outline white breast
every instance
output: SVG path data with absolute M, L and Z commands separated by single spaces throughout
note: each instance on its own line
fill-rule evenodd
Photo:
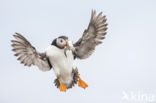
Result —
M 50 46 L 46 51 L 46 54 L 49 58 L 51 64 L 52 64 L 54 71 L 56 75 L 56 76 L 60 76 L 61 78 L 62 83 L 67 85 L 70 84 L 73 78 L 72 77 L 72 69 L 74 60 L 73 55 L 71 50 L 69 51 L 68 49 L 66 52 L 67 58 L 64 53 L 64 49 L 60 49 L 54 46 Z

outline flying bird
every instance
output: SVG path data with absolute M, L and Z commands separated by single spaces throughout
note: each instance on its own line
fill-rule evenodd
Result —
M 68 88 L 72 88 L 75 84 L 78 84 L 78 86 L 84 88 L 88 87 L 87 83 L 81 79 L 80 75 L 77 68 L 73 64 L 75 59 L 85 59 L 91 56 L 91 55 L 94 51 L 97 45 L 102 43 L 102 41 L 105 37 L 107 28 L 106 18 L 107 17 L 102 15 L 102 12 L 96 15 L 96 11 L 92 9 L 91 18 L 87 29 L 85 29 L 82 36 L 77 42 L 73 43 L 65 36 L 60 36 L 52 41 L 51 45 L 42 53 L 38 52 L 36 49 L 25 37 L 18 33 L 16 33 L 13 35 L 16 40 L 11 40 L 13 49 L 11 49 L 15 52 L 15 56 L 17 56 L 19 61 L 26 66 L 30 66 L 35 65 L 42 71 L 48 71 L 52 69 L 53 68 L 56 78 L 54 81 L 55 85 L 61 92 L 65 92 Z

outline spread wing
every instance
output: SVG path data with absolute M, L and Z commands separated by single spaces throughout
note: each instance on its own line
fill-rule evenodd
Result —
M 13 49 L 11 49 L 15 52 L 15 56 L 18 56 L 18 60 L 23 64 L 26 66 L 36 65 L 39 69 L 43 71 L 47 71 L 51 69 L 51 66 L 49 62 L 49 59 L 47 58 L 45 53 L 38 53 L 34 47 L 20 34 L 18 33 L 14 33 L 16 34 L 12 36 L 14 36 L 16 40 L 12 40 L 11 43 L 12 41 L 12 45 Z
M 96 12 L 97 11 L 93 10 L 91 16 L 90 22 L 88 27 L 84 32 L 81 38 L 74 44 L 75 50 L 74 52 L 75 56 L 81 59 L 83 59 L 87 58 L 94 52 L 95 48 L 97 45 L 102 43 L 101 39 L 102 41 L 105 37 L 107 28 L 106 17 L 102 15 L 102 12 L 97 15 L 96 16 Z

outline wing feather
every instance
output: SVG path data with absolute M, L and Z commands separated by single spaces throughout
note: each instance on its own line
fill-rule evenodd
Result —
M 90 22 L 88 27 L 85 31 L 84 29 L 84 32 L 82 36 L 74 45 L 75 48 L 74 53 L 77 58 L 83 59 L 87 58 L 94 52 L 95 48 L 97 45 L 102 43 L 101 39 L 102 41 L 105 37 L 108 23 L 107 25 L 106 20 L 107 22 L 106 16 L 103 16 L 101 11 L 98 15 L 96 15 L 96 11 L 94 10 L 92 10 L 92 12 Z
M 18 33 L 16 33 L 12 36 L 14 36 L 16 40 L 11 40 L 12 44 L 10 45 L 14 48 L 12 49 L 15 53 L 15 56 L 18 56 L 17 60 L 18 60 L 23 64 L 26 66 L 29 66 L 34 65 L 38 66 L 39 69 L 43 71 L 47 71 L 51 69 L 51 65 L 49 65 L 48 60 L 48 59 L 45 53 L 38 53 L 36 50 L 30 43 L 27 39 L 20 34 Z

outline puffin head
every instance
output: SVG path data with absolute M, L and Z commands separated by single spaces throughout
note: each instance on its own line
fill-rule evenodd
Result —
M 66 46 L 70 51 L 69 40 L 68 42 L 68 37 L 64 36 L 61 36 L 53 40 L 51 45 L 53 45 L 61 49 L 64 49 Z

